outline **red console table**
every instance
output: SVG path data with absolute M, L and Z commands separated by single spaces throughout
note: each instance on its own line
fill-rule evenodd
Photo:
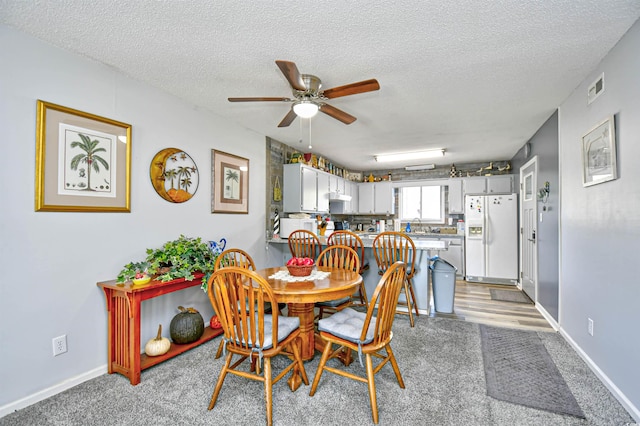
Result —
M 105 293 L 108 316 L 108 374 L 119 373 L 129 378 L 132 385 L 137 385 L 140 381 L 140 374 L 142 370 L 151 367 L 204 343 L 223 333 L 223 329 L 212 329 L 206 326 L 203 336 L 196 342 L 181 345 L 172 343 L 169 351 L 165 355 L 150 357 L 141 352 L 140 320 L 141 316 L 140 308 L 142 301 L 187 288 L 201 285 L 202 274 L 197 274 L 192 282 L 181 279 L 167 282 L 153 281 L 143 285 L 117 284 L 115 280 L 96 283 Z

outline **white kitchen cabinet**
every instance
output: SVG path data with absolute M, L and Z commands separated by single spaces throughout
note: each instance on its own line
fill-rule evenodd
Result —
M 345 194 L 345 188 L 346 180 L 343 178 L 336 175 L 330 174 L 329 177 L 330 188 L 330 192 L 342 194 Z
M 386 181 L 382 182 L 364 183 L 358 184 L 358 213 L 363 214 L 395 214 L 392 182 Z
M 508 194 L 513 193 L 514 179 L 514 175 L 496 175 L 498 176 L 478 177 L 463 178 L 464 192 L 465 195 L 473 195 Z
M 314 213 L 318 212 L 323 213 L 329 211 L 329 175 L 314 168 L 297 163 L 292 164 L 285 164 L 283 167 L 283 210 L 290 213 L 303 212 Z
M 456 275 L 458 277 L 464 277 L 464 238 L 444 238 L 440 237 L 439 240 L 448 242 L 448 250 L 437 251 L 439 257 L 445 260 L 457 268 Z
M 465 195 L 472 194 L 486 194 L 487 188 L 486 181 L 486 177 L 472 177 L 470 178 L 463 178 L 463 189 Z
M 514 192 L 514 175 L 499 175 L 495 176 L 487 177 L 487 194 L 509 194 Z
M 350 213 L 358 213 L 359 194 L 358 187 L 358 183 L 351 181 L 346 181 L 346 187 L 347 195 L 351 195 L 351 201 L 347 203 L 347 211 Z
M 317 212 L 329 212 L 330 202 L 329 203 L 330 185 L 330 174 L 321 171 L 317 171 Z
M 358 185 L 358 213 L 368 214 L 374 212 L 374 183 L 363 183 Z
M 358 190 L 357 183 L 334 175 L 329 175 L 330 187 L 330 210 L 331 214 L 350 214 L 357 213 L 358 205 Z M 332 199 L 335 194 L 344 195 L 351 197 L 350 201 Z
M 462 185 L 464 183 L 461 179 L 453 178 L 448 180 L 448 210 L 449 214 L 464 214 L 463 189 Z

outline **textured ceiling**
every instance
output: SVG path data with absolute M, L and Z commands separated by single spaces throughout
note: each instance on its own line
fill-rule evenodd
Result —
M 453 1 L 432 3 L 421 0 L 370 1 L 240 1 L 76 0 L 0 1 L 0 22 L 55 45 L 104 63 L 250 129 L 305 151 L 311 136 L 312 151 L 356 170 L 397 168 L 425 160 L 382 165 L 375 162 L 373 155 L 431 148 L 446 148 L 446 156 L 434 163 L 443 164 L 510 159 L 600 61 L 640 16 L 640 0 Z M 296 119 L 289 128 L 276 127 L 289 110 L 287 102 L 229 103 L 227 97 L 291 97 L 290 87 L 275 63 L 276 59 L 296 62 L 300 72 L 320 76 L 325 89 L 372 78 L 379 80 L 381 90 L 333 99 L 327 102 L 358 118 L 349 126 L 321 113 L 309 121 Z

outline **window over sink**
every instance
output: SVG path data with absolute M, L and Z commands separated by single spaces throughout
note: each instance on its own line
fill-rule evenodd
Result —
M 419 219 L 421 223 L 426 223 L 441 224 L 445 222 L 444 190 L 443 186 L 425 185 L 418 186 L 405 186 L 399 188 L 399 215 L 401 220 L 410 222 Z

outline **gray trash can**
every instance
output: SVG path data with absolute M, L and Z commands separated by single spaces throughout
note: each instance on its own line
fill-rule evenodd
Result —
M 456 274 L 457 268 L 445 260 L 437 257 L 430 266 L 435 309 L 437 312 L 448 313 L 452 313 L 453 311 L 455 290 Z

